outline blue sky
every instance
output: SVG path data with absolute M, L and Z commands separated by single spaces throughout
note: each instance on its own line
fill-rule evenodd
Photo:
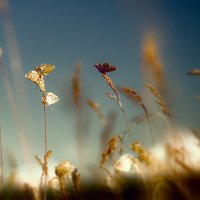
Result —
M 96 1 L 88 0 L 62 0 L 58 1 L 50 0 L 19 1 L 9 0 L 10 12 L 19 51 L 23 70 L 21 74 L 15 72 L 13 77 L 9 59 L 9 53 L 4 32 L 3 19 L 0 28 L 0 45 L 4 49 L 3 62 L 11 84 L 18 111 L 19 119 L 30 149 L 32 162 L 36 162 L 32 158 L 36 154 L 42 156 L 43 152 L 43 115 L 40 101 L 41 95 L 38 89 L 29 81 L 23 75 L 42 63 L 50 63 L 55 64 L 56 68 L 52 74 L 48 77 L 47 84 L 48 91 L 52 91 L 59 96 L 60 102 L 52 106 L 53 112 L 47 111 L 47 123 L 48 147 L 53 150 L 53 161 L 58 162 L 67 159 L 78 165 L 77 156 L 77 144 L 75 138 L 75 132 L 76 120 L 75 111 L 70 103 L 70 80 L 76 64 L 80 61 L 83 66 L 81 78 L 85 98 L 89 98 L 100 103 L 105 114 L 111 109 L 115 109 L 119 114 L 116 132 L 120 132 L 125 126 L 123 119 L 116 104 L 106 97 L 104 92 L 110 90 L 92 65 L 96 63 L 109 62 L 114 65 L 118 66 L 118 70 L 112 73 L 111 77 L 117 85 L 125 85 L 135 88 L 138 92 L 142 92 L 144 83 L 141 78 L 141 49 L 144 37 L 149 32 L 154 33 L 158 46 L 159 54 L 164 66 L 166 82 L 171 95 L 170 102 L 175 119 L 179 126 L 183 127 L 200 129 L 199 122 L 199 102 L 195 100 L 193 96 L 200 95 L 199 78 L 186 76 L 186 72 L 194 68 L 198 68 L 200 63 L 199 55 L 200 49 L 200 5 L 198 1 L 167 1 L 107 0 Z M 1 96 L 0 111 L 0 122 L 2 127 L 3 141 L 6 151 L 14 151 L 19 162 L 23 162 L 22 152 L 16 132 L 16 126 L 2 80 L 0 86 Z M 102 128 L 94 112 L 86 111 L 90 121 L 89 130 L 85 142 L 86 146 L 85 153 L 88 160 L 98 161 L 100 155 L 98 151 L 99 137 Z M 132 107 L 126 99 L 122 98 L 129 117 L 142 112 L 136 107 Z M 17 86 L 14 79 L 16 73 L 26 92 Z M 148 144 L 149 138 L 138 137 L 144 144 Z M 24 97 L 28 102 L 23 104 Z M 20 94 L 27 94 L 26 98 Z

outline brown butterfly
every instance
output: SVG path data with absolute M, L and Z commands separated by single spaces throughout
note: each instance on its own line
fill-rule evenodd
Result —
M 50 73 L 55 69 L 55 66 L 51 64 L 42 64 L 38 67 L 37 65 L 35 68 L 36 71 L 41 75 L 46 76 Z

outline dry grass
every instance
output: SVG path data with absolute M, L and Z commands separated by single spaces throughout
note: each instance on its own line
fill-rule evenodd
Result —
M 158 106 L 162 113 L 169 117 L 171 117 L 171 114 L 169 109 L 166 103 L 158 91 L 152 84 L 146 83 L 145 85 L 151 92 L 156 98 L 156 102 Z
M 160 93 L 163 95 L 165 91 L 164 69 L 164 67 L 159 55 L 158 46 L 156 42 L 155 37 L 151 34 L 149 33 L 145 36 L 142 49 L 142 72 L 143 76 L 147 79 L 148 77 L 148 82 L 153 80 L 158 88 Z M 149 80 L 149 74 L 152 79 Z
M 98 117 L 103 125 L 107 124 L 106 123 L 106 119 L 103 113 L 102 113 L 100 105 L 97 103 L 96 103 L 89 99 L 86 100 L 87 105 L 97 113 Z
M 190 75 L 195 75 L 200 76 L 200 69 L 194 69 L 192 70 L 186 74 Z
M 174 132 L 180 133 L 172 119 L 172 114 L 163 96 L 165 88 L 164 81 L 163 65 L 158 54 L 157 47 L 154 38 L 148 37 L 144 46 L 143 55 L 144 66 L 149 67 L 156 87 L 148 83 L 144 84 L 156 98 L 156 102 L 159 108 L 159 112 L 155 113 L 150 113 L 145 104 L 142 97 L 134 89 L 127 87 L 122 87 L 116 88 L 108 73 L 115 71 L 118 68 L 107 63 L 94 65 L 97 69 L 110 88 L 113 94 L 107 92 L 106 95 L 116 102 L 120 108 L 127 126 L 125 130 L 122 129 L 120 134 L 113 134 L 115 126 L 116 114 L 110 113 L 106 118 L 99 104 L 89 99 L 85 100 L 88 106 L 95 111 L 102 124 L 102 131 L 100 135 L 101 149 L 102 152 L 98 168 L 91 184 L 86 181 L 82 181 L 81 175 L 78 170 L 70 161 L 66 160 L 55 166 L 55 177 L 49 178 L 47 187 L 48 169 L 48 161 L 51 155 L 51 150 L 47 151 L 46 137 L 46 107 L 57 102 L 59 98 L 51 92 L 46 92 L 45 76 L 51 73 L 56 67 L 50 64 L 44 64 L 35 67 L 35 70 L 31 71 L 24 76 L 37 86 L 41 92 L 42 98 L 41 102 L 44 109 L 44 155 L 42 160 L 37 155 L 35 157 L 41 167 L 42 171 L 39 189 L 23 183 L 16 182 L 17 166 L 15 159 L 10 159 L 11 172 L 6 183 L 3 183 L 3 173 L 1 173 L 1 182 L 0 199 L 31 199 L 35 200 L 48 199 L 146 199 L 148 200 L 187 199 L 199 200 L 200 194 L 198 186 L 200 183 L 200 171 L 199 167 L 200 159 L 195 163 L 191 163 L 189 150 L 180 138 L 175 143 L 167 142 L 162 145 L 165 156 L 165 160 L 160 160 L 139 141 L 134 140 L 125 138 L 128 132 L 131 134 L 135 127 L 139 125 L 143 126 L 147 121 L 155 148 L 157 144 L 153 140 L 153 135 L 149 121 L 151 117 L 157 116 L 161 117 L 165 121 L 170 132 Z M 82 119 L 83 101 L 80 76 L 81 70 L 81 65 L 77 65 L 72 76 L 72 93 L 73 101 L 77 114 L 77 146 L 79 153 L 79 162 L 83 157 L 83 147 L 81 131 L 82 127 Z M 144 116 L 137 118 L 132 122 L 127 119 L 119 92 L 123 93 L 127 97 L 138 105 L 142 109 Z M 200 135 L 199 131 L 191 130 L 196 140 L 195 146 L 200 149 Z M 5 87 L 7 87 L 9 94 L 9 83 L 5 74 L 3 74 Z M 187 74 L 194 75 L 200 75 L 199 69 L 195 69 Z M 1 143 L 1 172 L 3 171 L 2 152 L 2 140 L 0 137 Z M 10 95 L 12 101 L 12 95 Z

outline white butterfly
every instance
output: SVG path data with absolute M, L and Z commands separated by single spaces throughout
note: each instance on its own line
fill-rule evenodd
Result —
M 43 94 L 44 92 L 45 94 L 45 85 L 43 77 L 44 76 L 35 71 L 31 71 L 27 74 L 25 74 L 25 78 L 26 78 L 34 83 L 36 83 L 39 88 Z
M 54 94 L 50 92 L 46 93 L 46 94 L 42 96 L 42 104 L 46 106 L 50 106 L 49 105 L 57 103 L 59 100 L 58 96 L 57 96 Z

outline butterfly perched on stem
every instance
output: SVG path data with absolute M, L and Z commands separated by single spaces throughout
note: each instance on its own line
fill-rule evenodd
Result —
M 49 92 L 45 94 L 42 96 L 42 104 L 46 106 L 47 106 L 57 103 L 59 100 L 58 96 L 57 96 L 53 93 L 51 92 Z
M 35 72 L 34 70 L 29 72 L 30 73 L 25 74 L 25 78 L 26 78 L 34 83 L 38 86 L 42 93 L 45 93 L 46 90 L 45 87 L 44 77 L 48 75 L 50 73 L 55 69 L 55 66 L 51 64 L 42 64 L 38 67 L 37 65 L 35 68 Z
M 39 74 L 43 76 L 46 76 L 50 73 L 55 69 L 55 66 L 51 64 L 41 64 L 38 68 L 38 66 L 35 67 L 35 71 Z
M 38 72 L 34 71 L 30 71 L 29 73 L 25 74 L 25 78 L 26 78 L 34 83 L 36 83 L 37 87 L 38 86 L 42 93 L 45 93 L 45 84 L 42 74 L 41 76 Z

